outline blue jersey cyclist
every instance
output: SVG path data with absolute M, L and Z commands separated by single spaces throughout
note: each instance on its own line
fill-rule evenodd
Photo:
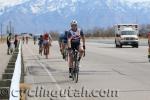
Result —
M 68 32 L 66 30 L 64 33 L 60 34 L 59 39 L 59 44 L 61 53 L 63 57 L 63 59 L 65 59 L 65 55 L 64 52 L 65 48 L 68 48 L 67 44 L 68 42 Z

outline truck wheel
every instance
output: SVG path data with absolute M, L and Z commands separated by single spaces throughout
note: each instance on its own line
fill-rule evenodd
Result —
M 133 45 L 130 45 L 133 47 L 131 48 L 135 48 L 137 46 Z
M 115 45 L 117 49 L 119 47 L 115 39 Z
M 137 44 L 136 47 L 137 48 L 140 46 Z
M 121 43 L 119 47 L 122 48 L 122 44 Z
M 118 48 L 119 47 L 116 43 L 116 48 Z
M 136 45 L 131 46 L 134 48 L 138 48 L 140 46 L 138 44 Z

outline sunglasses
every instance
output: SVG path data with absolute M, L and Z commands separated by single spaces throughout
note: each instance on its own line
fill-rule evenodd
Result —
M 71 27 L 77 27 L 77 25 L 76 24 L 72 24 Z

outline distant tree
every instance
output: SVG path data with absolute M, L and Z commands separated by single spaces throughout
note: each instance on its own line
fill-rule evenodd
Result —
M 59 33 L 54 31 L 50 31 L 49 34 L 51 34 L 53 40 L 58 40 L 59 36 Z

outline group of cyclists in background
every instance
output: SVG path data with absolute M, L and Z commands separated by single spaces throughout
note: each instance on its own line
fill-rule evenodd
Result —
M 69 70 L 69 78 L 71 78 L 76 75 L 78 75 L 79 69 L 79 64 L 82 57 L 85 56 L 85 36 L 83 32 L 79 27 L 78 29 L 78 24 L 76 20 L 72 20 L 74 21 L 71 21 L 70 26 L 71 28 L 63 33 L 61 34 L 60 34 L 58 42 L 59 43 L 60 51 L 62 55 L 62 58 L 66 60 L 68 62 Z M 37 39 L 38 40 L 39 50 L 39 54 L 42 55 L 44 54 L 47 60 L 50 53 L 50 48 L 52 45 L 52 38 L 50 34 L 48 33 L 44 33 L 42 36 L 41 34 L 39 38 L 35 37 L 33 37 L 34 44 L 36 44 Z M 18 44 L 18 37 L 16 34 L 15 36 L 10 33 L 7 38 L 7 41 L 8 49 L 7 53 L 10 54 L 10 52 L 14 44 L 14 48 L 16 48 Z M 21 36 L 22 43 L 24 44 L 24 43 L 28 44 L 28 41 L 29 37 L 27 36 Z M 73 74 L 73 73 L 77 73 L 78 74 Z M 77 80 L 76 81 L 77 83 Z
M 29 37 L 27 36 L 22 36 L 22 40 L 23 44 L 26 42 L 27 45 L 28 43 Z
M 50 47 L 52 43 L 52 38 L 50 34 L 46 33 L 44 35 L 40 35 L 39 40 L 38 38 L 39 42 L 38 44 L 39 46 L 39 54 L 43 55 L 42 54 L 43 52 L 46 57 L 47 60 L 48 58 L 48 56 L 50 52 Z M 34 38 L 34 43 L 35 45 L 36 41 Z

